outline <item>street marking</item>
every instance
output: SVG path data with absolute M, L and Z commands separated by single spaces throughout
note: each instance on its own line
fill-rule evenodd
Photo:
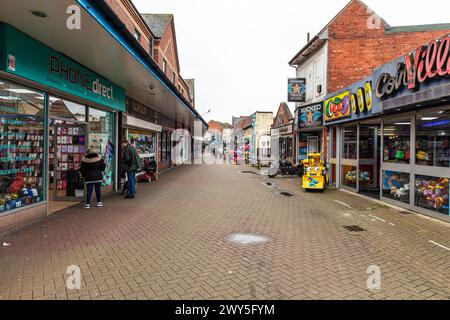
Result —
M 388 223 L 392 226 L 394 226 L 396 225 L 392 223 Z
M 450 248 L 444 246 L 438 243 L 431 240 L 428 241 L 433 244 L 449 251 L 450 251 Z
M 376 216 L 369 214 L 369 216 L 380 221 L 385 222 L 387 221 L 385 220 L 384 220 Z
M 347 204 L 337 200 L 333 200 L 336 202 L 345 206 L 350 209 L 352 209 L 350 208 L 352 207 Z

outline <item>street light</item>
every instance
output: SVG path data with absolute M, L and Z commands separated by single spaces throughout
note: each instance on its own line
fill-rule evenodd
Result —
M 211 109 L 210 109 L 205 113 L 200 116 L 202 117 L 207 114 L 211 112 Z

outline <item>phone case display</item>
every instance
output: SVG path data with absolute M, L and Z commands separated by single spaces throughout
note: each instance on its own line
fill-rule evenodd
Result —
M 383 171 L 383 196 L 390 199 L 397 200 L 409 204 L 410 202 L 409 198 L 410 196 L 410 176 L 408 173 L 404 173 L 389 171 Z
M 86 149 L 84 145 L 85 141 L 84 128 L 78 127 L 57 127 L 56 131 L 57 135 L 56 137 L 57 165 L 55 178 L 55 169 L 53 164 L 50 165 L 50 182 L 53 186 L 56 178 L 56 185 L 57 195 L 60 196 L 75 197 L 77 193 L 77 190 L 81 190 L 84 188 L 81 177 L 79 172 L 82 158 Z M 50 154 L 54 154 L 55 150 L 54 149 L 53 140 L 50 144 Z M 54 134 L 54 130 L 51 130 L 50 134 Z
M 9 119 L 5 119 L 0 126 L 0 213 L 3 212 L 23 207 L 32 203 L 43 201 L 43 176 L 44 154 L 44 130 L 31 119 L 16 118 L 13 125 L 8 125 Z
M 416 190 L 415 205 L 419 207 L 435 211 L 449 216 L 449 179 L 445 178 L 441 178 L 425 176 L 416 176 Z

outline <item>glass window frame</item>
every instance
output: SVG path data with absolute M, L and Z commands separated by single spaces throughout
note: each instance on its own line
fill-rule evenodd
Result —
M 11 79 L 5 78 L 0 78 L 0 82 L 4 84 L 8 84 L 18 88 L 16 89 L 23 89 L 31 91 L 37 94 L 42 95 L 43 101 L 42 103 L 43 107 L 43 111 L 42 128 L 43 132 L 42 171 L 42 190 L 41 192 L 42 200 L 30 203 L 10 210 L 0 211 L 0 217 L 8 216 L 24 210 L 39 206 L 45 206 L 48 201 L 47 181 L 48 167 L 48 94 L 43 91 L 17 82 Z

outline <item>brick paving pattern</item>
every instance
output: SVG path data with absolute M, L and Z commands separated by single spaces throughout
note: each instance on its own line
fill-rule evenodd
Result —
M 0 299 L 450 299 L 450 252 L 430 242 L 434 241 L 450 248 L 450 224 L 415 214 L 406 215 L 396 210 L 342 191 L 329 190 L 324 193 L 306 193 L 298 189 L 298 178 L 279 178 L 271 180 L 260 175 L 242 174 L 241 170 L 257 170 L 242 166 L 188 166 L 175 169 L 161 176 L 159 182 L 139 185 L 137 199 L 128 201 L 116 194 L 105 199 L 105 207 L 84 210 L 78 205 L 25 228 L 0 240 L 12 244 L 0 248 Z M 234 233 L 248 233 L 269 236 L 271 241 L 258 245 L 238 245 L 227 242 L 227 236 Z M 78 265 L 83 273 L 81 290 L 66 289 L 67 269 L 69 265 Z M 367 269 L 371 264 L 381 267 L 381 290 L 367 290 Z M 359 233 L 349 232 L 343 226 L 359 225 L 368 231 Z M 291 192 L 293 197 L 283 197 L 279 191 Z

